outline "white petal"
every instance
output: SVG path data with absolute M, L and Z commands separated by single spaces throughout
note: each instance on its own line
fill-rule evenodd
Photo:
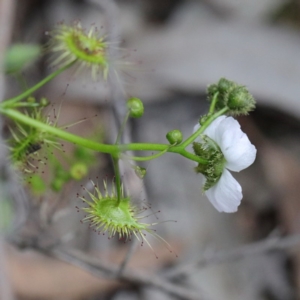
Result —
M 216 119 L 204 130 L 204 134 L 205 134 L 212 139 L 215 140 L 216 131 L 218 130 L 220 122 L 227 117 L 225 116 L 221 116 Z M 200 128 L 200 124 L 198 123 L 199 124 L 195 125 L 193 132 L 194 132 Z M 202 140 L 199 136 L 195 141 L 202 142 Z
M 224 212 L 229 213 L 236 212 L 239 205 L 240 205 L 242 197 L 242 189 L 239 183 L 236 181 L 228 170 L 224 169 L 221 177 L 215 186 L 214 186 L 207 191 L 205 193 L 209 200 L 213 205 L 219 212 Z
M 257 151 L 254 145 L 252 145 L 248 138 L 246 134 L 244 134 L 236 145 L 231 145 L 228 149 L 224 154 L 225 158 L 227 162 L 225 166 L 227 168 L 233 171 L 239 172 L 240 171 L 250 166 L 255 160 Z
M 218 127 L 215 131 L 215 139 L 216 143 L 220 146 L 222 152 L 227 162 L 225 167 L 233 171 L 238 172 L 250 166 L 254 162 L 256 155 L 256 149 L 254 145 L 252 145 L 247 136 L 240 128 L 240 124 L 236 120 L 231 117 L 227 117 L 220 122 Z

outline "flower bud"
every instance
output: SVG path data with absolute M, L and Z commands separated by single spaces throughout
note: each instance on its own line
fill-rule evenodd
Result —
M 135 118 L 139 118 L 143 115 L 144 111 L 144 107 L 142 101 L 138 98 L 132 97 L 134 98 L 130 98 L 127 102 L 127 109 L 128 107 L 130 117 Z
M 146 168 L 141 167 L 137 166 L 135 166 L 134 169 L 137 176 L 141 179 L 143 179 L 145 177 L 146 173 Z
M 217 84 L 213 84 L 209 86 L 207 90 L 208 96 L 208 100 L 212 101 L 216 95 L 217 97 L 215 107 L 216 110 L 220 110 L 224 108 L 229 108 L 228 114 L 233 115 L 246 115 L 255 108 L 255 101 L 251 94 L 250 94 L 245 86 L 239 85 L 233 81 L 228 80 L 225 78 L 221 78 Z M 202 119 L 200 122 L 201 126 L 203 124 Z
M 207 93 L 209 98 L 210 101 L 211 99 L 216 92 L 218 92 L 218 86 L 215 84 L 211 84 L 213 85 L 209 85 L 207 89 Z
M 248 91 L 244 86 L 238 86 L 230 92 L 228 96 L 227 105 L 230 109 L 230 114 L 235 115 L 247 114 L 255 108 L 255 101 L 251 94 Z
M 71 167 L 70 172 L 71 177 L 76 180 L 80 180 L 87 175 L 88 171 L 87 165 L 85 163 L 79 162 L 77 163 L 76 163 Z
M 40 105 L 41 107 L 45 107 L 49 105 L 51 103 L 46 99 L 48 98 L 42 97 L 40 100 Z
M 182 132 L 179 130 L 173 130 L 169 132 L 168 132 L 166 136 L 167 139 L 171 145 L 178 144 L 180 144 L 182 142 L 183 136 Z
M 205 123 L 211 116 L 211 114 L 209 113 L 200 117 L 199 123 L 202 127 L 203 123 L 204 125 Z
M 222 94 L 223 94 L 230 91 L 230 90 L 236 86 L 236 84 L 232 81 L 230 81 L 225 78 L 221 78 L 218 83 L 218 91 Z

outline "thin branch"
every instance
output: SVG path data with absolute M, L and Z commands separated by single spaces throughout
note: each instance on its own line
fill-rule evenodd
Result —
M 120 265 L 117 275 L 119 277 L 121 277 L 123 275 L 126 268 L 129 262 L 133 256 L 136 250 L 138 244 L 138 240 L 136 239 L 135 239 L 131 242 L 125 257 L 121 264 Z
M 25 248 L 29 247 L 39 252 L 79 267 L 83 269 L 97 277 L 117 280 L 136 285 L 142 285 L 151 286 L 179 299 L 190 300 L 209 300 L 209 299 L 199 294 L 199 292 L 194 292 L 189 289 L 182 287 L 164 280 L 163 278 L 142 272 L 130 269 L 125 269 L 120 276 L 116 276 L 119 270 L 119 266 L 108 263 L 101 262 L 99 259 L 76 249 L 64 249 L 58 246 L 48 249 L 36 244 L 28 243 L 21 239 L 14 237 L 11 241 L 15 246 Z
M 165 278 L 172 279 L 188 275 L 195 271 L 206 267 L 210 267 L 218 264 L 231 262 L 235 262 L 242 259 L 245 259 L 251 256 L 261 254 L 267 253 L 272 251 L 288 249 L 299 244 L 300 244 L 300 235 L 293 235 L 282 238 L 278 237 L 274 237 L 268 238 L 262 241 L 243 246 L 230 250 L 225 251 L 223 250 L 216 252 L 212 252 L 199 259 L 199 260 L 193 263 L 182 265 L 180 265 L 165 273 L 164 274 Z

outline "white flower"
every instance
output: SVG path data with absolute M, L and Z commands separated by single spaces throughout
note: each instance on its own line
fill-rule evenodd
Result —
M 236 212 L 242 198 L 242 189 L 239 183 L 234 178 L 228 170 L 238 172 L 250 166 L 254 162 L 256 155 L 256 149 L 254 145 L 252 145 L 247 136 L 240 128 L 239 123 L 234 119 L 232 117 L 220 116 L 210 124 L 203 134 L 207 136 L 217 144 L 222 152 L 226 161 L 224 167 L 224 169 L 220 178 L 215 185 L 204 192 L 210 201 L 219 212 L 228 212 L 226 213 Z M 198 123 L 194 128 L 194 132 L 201 127 Z M 199 143 L 203 142 L 200 136 L 195 141 Z

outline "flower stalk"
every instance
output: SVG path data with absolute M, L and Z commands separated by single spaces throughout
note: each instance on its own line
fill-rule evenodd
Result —
M 92 150 L 117 156 L 122 152 L 129 151 L 164 151 L 172 153 L 177 153 L 189 159 L 199 163 L 206 164 L 207 160 L 191 153 L 185 150 L 182 144 L 173 146 L 167 144 L 141 143 L 134 143 L 118 145 L 116 144 L 104 144 L 96 142 L 90 140 L 71 133 L 65 131 L 59 128 L 51 126 L 40 121 L 34 119 L 16 110 L 4 107 L 0 104 L 0 113 L 1 113 L 14 120 L 46 132 L 66 141 L 79 145 Z M 201 129 L 194 139 L 201 133 Z M 149 160 L 153 159 L 150 155 Z M 195 137 L 195 134 L 191 135 Z

